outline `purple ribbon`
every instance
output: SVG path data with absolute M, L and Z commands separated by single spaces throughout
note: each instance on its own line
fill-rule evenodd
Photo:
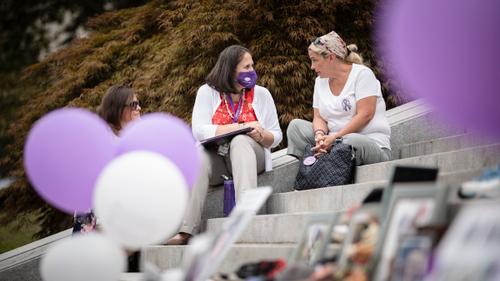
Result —
M 345 112 L 346 110 L 346 112 L 351 110 L 352 108 L 352 106 L 350 102 L 347 98 L 346 98 L 342 100 L 342 106 L 344 110 Z

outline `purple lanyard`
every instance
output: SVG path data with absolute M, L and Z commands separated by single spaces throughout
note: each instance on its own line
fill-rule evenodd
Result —
M 241 112 L 244 100 L 242 95 L 242 99 L 241 97 L 238 104 L 238 107 L 235 112 L 233 118 L 232 116 L 233 123 L 237 123 L 238 120 Z M 231 111 L 233 112 L 235 111 L 234 107 L 234 103 L 233 102 L 230 94 L 226 94 L 228 98 L 231 107 Z

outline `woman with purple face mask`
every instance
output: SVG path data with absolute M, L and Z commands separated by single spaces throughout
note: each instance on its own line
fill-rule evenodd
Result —
M 173 245 L 186 244 L 189 238 L 199 230 L 201 215 L 209 186 L 220 185 L 223 181 L 220 175 L 232 175 L 234 182 L 236 201 L 239 200 L 243 191 L 257 187 L 257 174 L 272 169 L 271 153 L 270 149 L 277 146 L 282 141 L 282 135 L 273 98 L 267 89 L 256 84 L 257 76 L 251 54 L 247 48 L 237 45 L 233 45 L 223 50 L 220 54 L 218 60 L 206 79 L 206 84 L 199 88 L 193 110 L 192 117 L 192 129 L 194 137 L 199 141 L 247 127 L 254 128 L 248 133 L 235 136 L 230 143 L 228 149 L 205 149 L 200 175 L 192 190 L 190 202 L 178 235 L 167 241 L 166 245 Z

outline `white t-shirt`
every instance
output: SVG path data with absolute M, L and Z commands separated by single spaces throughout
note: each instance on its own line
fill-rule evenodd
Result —
M 219 92 L 205 84 L 198 89 L 192 116 L 192 131 L 194 136 L 197 140 L 201 140 L 215 136 L 217 125 L 212 124 L 212 117 L 222 101 Z M 282 139 L 282 132 L 280 128 L 274 101 L 270 93 L 266 88 L 256 85 L 254 89 L 254 97 L 252 105 L 258 121 L 263 128 L 273 134 L 274 138 L 273 144 L 269 148 L 265 148 L 265 157 L 266 171 L 272 170 L 272 160 L 270 148 L 277 147 Z
M 371 96 L 377 96 L 376 109 L 375 113 L 371 121 L 361 130 L 358 133 L 365 135 L 371 139 L 382 148 L 386 148 L 390 149 L 390 127 L 386 117 L 386 105 L 382 95 L 380 83 L 375 76 L 371 69 L 363 65 L 356 64 L 352 64 L 352 68 L 345 85 L 341 92 L 338 96 L 334 96 L 329 87 L 328 78 L 323 78 L 317 77 L 315 81 L 313 101 L 313 108 L 318 109 L 321 117 L 327 122 L 329 131 L 332 133 L 340 130 L 346 126 L 353 118 L 356 113 L 356 102 L 364 98 Z

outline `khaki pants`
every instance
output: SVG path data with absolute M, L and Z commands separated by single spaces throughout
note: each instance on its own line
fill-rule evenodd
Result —
M 229 154 L 225 157 L 218 156 L 216 150 L 205 150 L 203 154 L 201 171 L 197 180 L 191 192 L 190 199 L 182 225 L 179 232 L 194 234 L 198 232 L 201 220 L 201 216 L 208 191 L 208 187 L 223 184 L 222 174 L 228 175 L 232 175 L 235 188 L 236 201 L 239 200 L 243 191 L 257 187 L 257 174 L 265 171 L 265 155 L 264 148 L 250 137 L 246 135 L 238 135 L 231 140 Z M 220 205 L 224 204 L 221 200 Z
M 389 149 L 381 148 L 371 139 L 361 134 L 356 133 L 346 134 L 343 138 L 344 142 L 353 146 L 356 150 L 356 165 L 360 165 L 376 163 L 386 161 L 391 159 L 391 153 Z M 290 122 L 287 130 L 288 146 L 287 153 L 302 159 L 305 147 L 308 144 L 314 145 L 315 143 L 312 122 L 299 119 L 295 119 Z

